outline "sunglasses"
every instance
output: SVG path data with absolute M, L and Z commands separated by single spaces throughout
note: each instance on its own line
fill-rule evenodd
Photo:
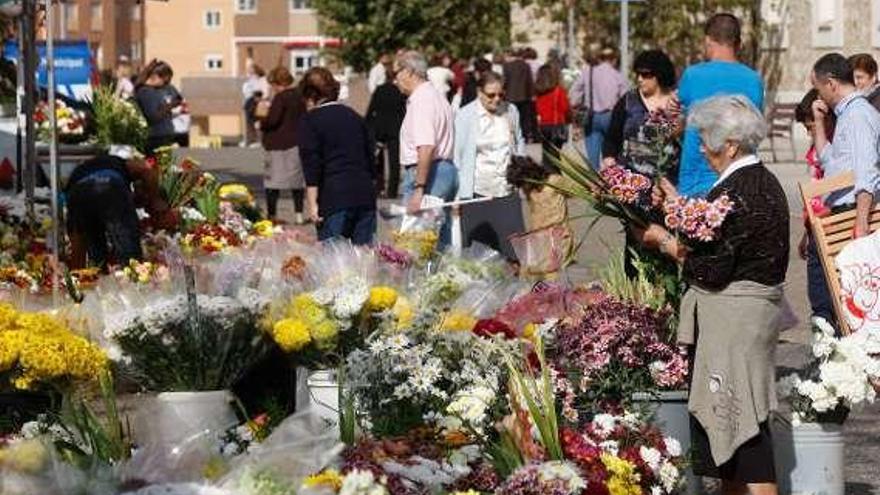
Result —
M 481 92 L 485 97 L 491 100 L 496 99 L 503 99 L 504 95 L 504 93 L 502 92 L 490 93 L 485 92 Z

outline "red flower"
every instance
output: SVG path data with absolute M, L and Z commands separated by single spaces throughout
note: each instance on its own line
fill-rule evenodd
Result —
M 145 166 L 149 169 L 157 168 L 156 167 L 158 163 L 155 157 L 147 157 L 145 161 Z
M 481 319 L 476 324 L 473 331 L 476 335 L 486 338 L 501 334 L 507 339 L 512 339 L 516 338 L 516 334 L 512 328 L 505 324 L 495 319 Z

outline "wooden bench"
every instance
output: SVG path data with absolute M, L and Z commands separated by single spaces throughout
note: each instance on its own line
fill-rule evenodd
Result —
M 795 111 L 798 105 L 797 103 L 773 103 L 767 114 L 768 136 L 770 142 L 771 154 L 773 163 L 779 162 L 778 153 L 778 141 L 783 140 L 787 142 L 789 151 L 793 160 L 797 159 L 794 140 Z
M 825 179 L 799 184 L 801 195 L 807 214 L 809 224 L 824 271 L 836 318 L 842 333 L 848 335 L 851 331 L 842 313 L 840 276 L 835 263 L 835 257 L 852 241 L 856 214 L 855 209 L 820 217 L 815 214 L 810 206 L 810 200 L 818 196 L 823 197 L 829 193 L 853 187 L 855 178 L 852 171 Z M 880 204 L 875 204 L 869 217 L 869 231 L 873 233 L 880 228 Z

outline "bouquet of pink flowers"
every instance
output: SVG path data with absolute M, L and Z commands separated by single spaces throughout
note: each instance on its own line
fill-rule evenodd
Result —
M 724 221 L 734 207 L 733 201 L 725 194 L 713 201 L 709 201 L 702 198 L 688 198 L 680 196 L 669 199 L 664 203 L 665 223 L 667 227 L 682 234 L 689 239 L 704 242 L 709 242 L 715 240 Z
M 627 204 L 636 204 L 645 194 L 651 190 L 652 182 L 649 178 L 643 175 L 615 165 L 603 169 L 600 173 L 602 178 L 607 184 L 609 192 L 618 200 Z
M 628 403 L 635 393 L 680 387 L 686 383 L 687 360 L 668 337 L 670 311 L 655 309 L 600 293 L 575 321 L 561 325 L 556 329 L 554 342 L 549 348 L 549 363 L 559 374 L 557 387 L 566 391 L 563 398 L 565 416 L 574 421 L 578 411 L 591 409 L 602 403 Z

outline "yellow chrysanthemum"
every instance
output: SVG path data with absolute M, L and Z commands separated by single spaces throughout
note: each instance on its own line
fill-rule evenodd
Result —
M 303 481 L 303 485 L 307 488 L 325 487 L 330 488 L 333 492 L 337 492 L 341 489 L 343 482 L 343 477 L 336 469 L 327 469 L 319 473 L 309 476 Z
M 275 323 L 272 334 L 274 339 L 284 352 L 297 352 L 307 346 L 311 341 L 310 335 L 307 324 L 301 320 L 297 319 L 286 318 Z
M 312 325 L 316 325 L 327 318 L 326 310 L 319 304 L 307 293 L 302 293 L 293 298 L 288 308 L 287 313 L 288 318 L 301 319 Z
M 385 311 L 393 307 L 397 301 L 398 297 L 398 294 L 396 290 L 390 287 L 384 286 L 371 287 L 367 308 L 372 312 L 378 312 Z
M 331 320 L 325 320 L 309 327 L 310 335 L 316 346 L 320 350 L 325 351 L 332 350 L 335 346 L 335 340 L 338 334 L 338 328 L 335 322 Z
M 274 227 L 273 223 L 269 220 L 263 220 L 255 223 L 253 227 L 255 233 L 260 237 L 271 237 L 274 232 Z
M 0 449 L 0 466 L 5 466 L 14 471 L 25 473 L 34 473 L 39 471 L 46 461 L 47 453 L 43 444 L 38 440 L 25 440 L 13 444 L 6 448 Z
M 404 296 L 399 296 L 392 310 L 393 313 L 397 321 L 397 328 L 402 329 L 407 328 L 411 325 L 415 315 L 412 305 L 408 299 Z
M 467 332 L 472 331 L 478 320 L 468 313 L 460 310 L 453 310 L 447 314 L 442 323 L 442 330 L 446 331 L 461 332 Z
M 537 333 L 537 326 L 533 323 L 529 323 L 524 326 L 523 331 L 523 338 L 530 341 L 534 341 Z
M 607 485 L 610 495 L 640 495 L 642 492 L 639 484 L 640 478 L 635 465 L 628 461 L 609 454 L 602 454 L 601 459 L 609 474 L 609 477 Z
M 249 205 L 254 203 L 254 198 L 247 186 L 239 183 L 223 184 L 219 189 L 218 194 L 221 199 L 225 201 L 228 201 L 240 204 L 247 204 Z

